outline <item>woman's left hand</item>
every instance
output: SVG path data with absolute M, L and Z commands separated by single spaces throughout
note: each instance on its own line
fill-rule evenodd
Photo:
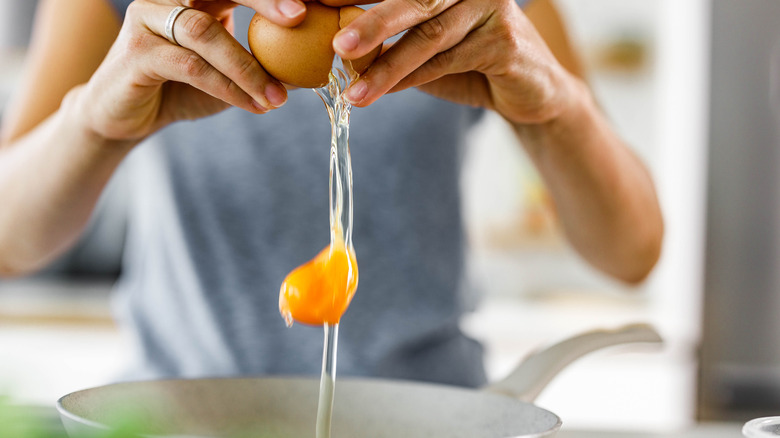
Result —
M 345 59 L 359 58 L 387 39 L 403 31 L 408 30 L 401 38 L 381 55 L 346 93 L 346 97 L 357 106 L 367 106 L 386 93 L 416 87 L 432 95 L 458 103 L 493 109 L 511 122 L 525 124 L 547 122 L 565 111 L 571 98 L 573 78 L 558 62 L 532 24 L 514 0 L 384 0 L 367 11 L 338 33 L 334 39 L 334 50 Z M 333 6 L 356 3 L 349 0 L 321 0 Z

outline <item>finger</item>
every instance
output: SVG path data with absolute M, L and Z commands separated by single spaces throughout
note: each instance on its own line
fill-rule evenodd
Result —
M 378 2 L 375 0 L 317 0 L 328 6 L 335 7 L 340 7 L 352 5 L 360 5 L 373 4 Z M 310 1 L 312 0 L 305 0 Z
M 279 25 L 292 27 L 299 24 L 303 21 L 306 12 L 306 8 L 302 1 L 296 0 L 266 0 L 264 1 L 246 1 L 244 6 L 248 6 L 269 20 Z
M 230 35 L 227 29 L 215 18 L 209 14 L 195 9 L 188 9 L 181 13 L 174 24 L 174 33 L 176 40 L 181 46 L 194 52 L 254 99 L 257 103 L 266 108 L 275 108 L 280 106 L 286 101 L 287 95 L 283 86 L 262 69 L 258 61 Z M 159 18 L 168 13 L 169 6 L 150 6 L 142 18 L 144 24 L 153 32 L 158 34 L 162 31 Z
M 468 44 L 464 44 L 438 54 L 426 62 L 401 80 L 387 92 L 390 93 L 401 91 L 408 88 L 417 87 L 440 79 L 445 76 L 459 74 L 469 72 L 474 70 L 479 61 L 480 53 L 475 53 L 476 45 Z M 475 72 L 475 74 L 484 77 L 482 74 Z
M 365 12 L 336 34 L 333 43 L 334 50 L 345 59 L 355 59 L 366 54 L 385 40 L 436 16 L 461 0 L 385 0 Z
M 301 0 L 231 0 L 234 5 L 239 4 L 251 8 L 276 24 L 287 27 L 295 26 L 304 20 L 306 9 Z M 176 3 L 204 11 L 214 15 L 217 9 L 224 10 L 226 2 L 207 2 L 195 0 L 175 0 Z
M 447 99 L 457 103 L 474 107 L 481 107 L 493 110 L 495 106 L 491 98 L 490 85 L 486 77 L 478 72 L 472 70 L 461 73 L 454 73 L 445 75 L 433 81 L 423 83 L 417 86 L 418 89 L 431 95 Z
M 236 35 L 234 34 L 235 28 L 235 20 L 233 14 L 229 14 L 225 19 L 220 20 L 220 21 L 225 28 L 231 35 Z
M 489 82 L 483 74 L 473 70 L 468 71 L 447 73 L 428 80 L 420 80 L 416 85 L 411 85 L 413 81 L 400 83 L 387 93 L 393 93 L 414 86 L 419 90 L 436 97 L 442 98 L 459 104 L 490 109 L 495 109 Z
M 160 112 L 159 127 L 163 127 L 173 122 L 183 120 L 196 120 L 202 117 L 220 112 L 231 106 L 227 103 L 187 84 L 173 81 L 168 81 L 166 84 L 169 92 L 164 101 Z M 182 91 L 183 87 L 188 89 Z
M 147 61 L 146 74 L 159 81 L 173 81 L 187 84 L 227 103 L 254 113 L 265 113 L 269 108 L 264 106 L 247 93 L 233 81 L 216 69 L 198 54 L 188 49 L 162 42 L 148 52 L 151 61 Z
M 346 91 L 345 97 L 355 105 L 364 106 L 371 103 L 413 72 L 440 53 L 446 52 L 457 45 L 462 44 L 471 32 L 483 24 L 487 18 L 479 14 L 474 14 L 466 3 L 459 3 L 443 13 L 412 28 L 396 43 L 374 62 L 355 84 Z

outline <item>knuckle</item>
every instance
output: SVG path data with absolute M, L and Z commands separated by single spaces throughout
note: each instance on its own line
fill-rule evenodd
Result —
M 438 42 L 443 39 L 445 32 L 445 28 L 441 19 L 437 16 L 421 23 L 412 30 L 417 36 L 427 41 Z
M 371 20 L 368 20 L 369 22 L 374 21 L 373 29 L 375 32 L 379 32 L 393 28 L 393 20 L 389 12 L 382 8 L 373 8 L 368 10 L 365 14 L 366 16 L 370 16 Z
M 438 70 L 445 69 L 450 66 L 455 62 L 455 58 L 453 50 L 448 50 L 435 55 L 430 61 L 431 67 Z
M 508 53 L 517 54 L 521 54 L 527 51 L 528 42 L 519 35 L 511 32 L 506 32 L 497 36 L 497 40 L 494 43 L 494 47 L 503 47 Z
M 497 22 L 497 26 L 505 32 L 510 32 L 510 28 L 511 29 L 515 28 L 517 23 L 513 16 L 509 14 L 494 14 L 498 17 L 496 18 Z
M 143 6 L 141 1 L 132 1 L 128 6 L 125 13 L 125 21 L 133 22 L 140 17 L 140 10 Z
M 195 11 L 195 13 L 187 14 L 182 24 L 182 28 L 185 34 L 193 41 L 208 42 L 214 39 L 219 34 L 221 25 L 215 18 L 205 12 Z
M 133 33 L 127 37 L 126 42 L 126 48 L 129 53 L 134 53 L 143 52 L 147 50 L 149 46 L 149 38 L 148 34 L 141 32 L 136 32 L 138 33 Z
M 236 71 L 239 77 L 249 79 L 257 76 L 257 68 L 259 65 L 255 59 L 251 57 L 247 56 L 241 58 L 236 66 Z
M 394 61 L 392 56 L 379 56 L 373 63 L 370 70 L 375 71 L 380 71 L 389 72 L 396 71 L 397 64 L 395 60 Z
M 223 93 L 227 100 L 229 100 L 236 104 L 241 101 L 241 97 L 245 96 L 245 94 L 241 88 L 235 82 L 227 79 L 223 85 Z
M 187 77 L 202 77 L 207 71 L 209 66 L 201 57 L 194 53 L 190 52 L 185 52 L 180 58 L 177 63 Z
M 443 4 L 443 0 L 407 0 L 418 12 L 426 16 L 438 12 L 440 8 Z
M 493 6 L 497 12 L 504 13 L 515 9 L 519 9 L 520 7 L 515 0 L 501 0 L 493 2 Z

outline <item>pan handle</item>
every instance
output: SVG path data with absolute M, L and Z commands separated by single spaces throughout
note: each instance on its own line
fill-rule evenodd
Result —
M 512 396 L 531 403 L 558 373 L 572 362 L 585 355 L 600 349 L 612 346 L 631 343 L 647 343 L 662 344 L 663 340 L 656 330 L 649 324 L 632 324 L 609 330 L 593 330 L 562 341 L 548 348 L 532 354 L 524 360 L 506 377 L 500 381 L 486 387 L 485 390 Z

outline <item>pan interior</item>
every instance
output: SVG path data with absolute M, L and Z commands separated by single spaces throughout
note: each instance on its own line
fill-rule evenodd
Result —
M 243 437 L 309 437 L 314 436 L 319 382 L 312 378 L 239 378 L 156 381 L 121 383 L 75 392 L 60 399 L 58 407 L 70 433 L 83 432 L 130 421 L 137 431 L 150 436 L 189 436 L 226 438 Z M 333 423 L 333 436 L 341 438 L 386 437 L 426 437 L 479 438 L 534 437 L 554 434 L 560 426 L 560 419 L 550 412 L 510 397 L 473 390 L 438 385 L 366 379 L 339 379 L 336 389 Z

